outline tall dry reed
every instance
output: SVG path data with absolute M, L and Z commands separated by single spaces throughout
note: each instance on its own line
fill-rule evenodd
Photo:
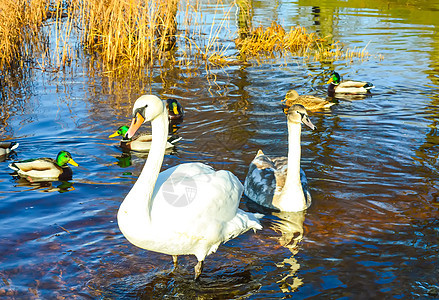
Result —
M 251 30 L 245 38 L 236 40 L 236 44 L 241 55 L 248 57 L 255 57 L 259 59 L 265 55 L 271 56 L 277 54 L 283 55 L 289 53 L 303 57 L 307 59 L 311 58 L 315 60 L 331 60 L 346 59 L 351 60 L 355 58 L 364 59 L 371 55 L 365 49 L 345 49 L 337 42 L 328 46 L 326 44 L 326 39 L 318 37 L 316 33 L 307 33 L 306 29 L 300 26 L 293 27 L 287 32 L 282 26 L 274 21 L 271 26 L 267 27 L 260 26 Z
M 45 56 L 49 50 L 47 41 L 48 37 L 42 29 L 44 24 L 49 19 L 56 18 L 59 23 L 63 8 L 63 0 L 2 0 L 0 3 L 0 69 L 15 67 L 19 66 L 22 67 L 24 63 L 30 63 L 35 62 L 35 57 L 40 56 Z
M 43 70 L 58 70 L 66 66 L 72 58 L 74 50 L 71 41 L 78 36 L 80 45 L 96 58 L 101 59 L 106 71 L 142 70 L 165 58 L 181 65 L 190 65 L 197 62 L 224 65 L 234 63 L 243 63 L 246 58 L 258 58 L 262 56 L 284 55 L 288 53 L 318 60 L 326 60 L 362 58 L 369 56 L 365 50 L 345 49 L 336 43 L 329 47 L 325 46 L 323 39 L 299 26 L 293 28 L 288 32 L 276 22 L 268 27 L 251 28 L 252 8 L 250 0 L 237 0 L 238 13 L 238 32 L 232 32 L 228 26 L 234 22 L 233 5 L 226 5 L 220 0 L 210 4 L 210 11 L 214 6 L 213 18 L 209 19 L 210 27 L 205 25 L 200 0 L 184 1 L 170 0 L 3 0 L 0 3 L 0 68 L 31 62 Z M 238 35 L 236 42 L 237 55 L 228 49 L 234 44 L 229 41 Z M 178 45 L 178 54 L 168 52 Z
M 91 52 L 99 54 L 106 63 L 113 66 L 119 65 L 123 66 L 128 65 L 134 68 L 143 67 L 153 62 L 154 58 L 160 58 L 165 51 L 173 47 L 175 43 L 177 4 L 178 0 L 167 0 L 151 1 L 133 0 L 129 1 L 113 0 L 98 1 L 92 0 L 76 0 L 75 3 L 81 23 L 82 32 L 81 39 L 83 46 Z
M 17 1 L 11 0 L 5 0 L 0 2 L 0 67 L 2 70 L 4 66 L 9 66 L 19 57 L 22 46 L 22 42 L 21 29 L 24 24 L 24 12 L 20 5 L 17 5 Z

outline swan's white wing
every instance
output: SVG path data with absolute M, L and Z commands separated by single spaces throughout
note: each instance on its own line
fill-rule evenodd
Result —
M 155 243 L 159 242 L 159 235 L 167 238 L 157 247 L 161 247 L 160 252 L 171 254 L 194 254 L 200 259 L 215 251 L 220 244 L 252 228 L 259 229 L 260 225 L 254 217 L 250 216 L 237 209 L 242 194 L 243 188 L 239 180 L 230 171 L 217 171 L 206 165 L 199 163 L 187 163 L 168 169 L 160 173 L 154 189 L 151 216 L 152 222 L 157 230 L 155 236 Z
M 203 217 L 208 215 L 224 221 L 229 221 L 235 216 L 242 192 L 242 185 L 236 177 L 231 173 L 227 171 L 216 171 L 211 167 L 201 163 L 187 163 L 165 170 L 159 174 L 154 190 L 153 197 L 152 212 L 162 215 L 166 210 L 168 214 L 174 214 L 181 220 L 187 220 L 192 222 L 194 218 Z M 185 216 L 178 216 L 181 211 L 185 212 Z

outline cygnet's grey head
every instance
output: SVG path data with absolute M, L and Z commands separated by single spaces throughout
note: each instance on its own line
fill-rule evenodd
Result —
M 289 109 L 287 115 L 288 122 L 295 123 L 302 123 L 306 125 L 313 130 L 317 129 L 316 128 L 310 120 L 306 110 L 304 106 L 300 104 L 293 104 Z

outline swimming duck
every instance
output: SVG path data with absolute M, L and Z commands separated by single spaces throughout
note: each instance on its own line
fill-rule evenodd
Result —
M 0 161 L 1 161 L 5 160 L 10 152 L 16 149 L 19 145 L 19 143 L 15 142 L 1 142 L 0 145 Z
M 375 87 L 373 84 L 369 82 L 347 80 L 349 81 L 341 81 L 340 75 L 336 72 L 333 72 L 330 78 L 326 84 L 329 84 L 328 89 L 328 95 L 332 97 L 337 93 L 344 94 L 365 94 L 371 91 L 369 90 Z
M 168 99 L 166 100 L 167 104 L 169 119 L 172 120 L 182 120 L 184 116 L 184 112 L 183 108 L 179 102 L 175 99 Z
M 304 106 L 308 110 L 319 110 L 328 108 L 335 104 L 334 102 L 330 102 L 325 99 L 318 97 L 310 95 L 299 95 L 296 90 L 291 90 L 287 92 L 287 93 L 283 101 L 285 106 L 284 111 L 287 114 L 288 108 L 295 104 L 300 104 Z
M 128 126 L 121 126 L 111 135 L 108 137 L 110 138 L 118 136 L 122 136 L 121 144 L 120 144 L 123 149 L 131 150 L 141 152 L 145 152 L 151 150 L 152 135 L 143 134 L 134 139 L 129 139 L 125 138 L 127 132 L 129 128 Z M 166 149 L 173 148 L 177 142 L 182 138 L 177 136 L 176 136 L 172 136 L 168 138 L 166 145 Z
M 49 158 L 45 158 L 31 159 L 15 162 L 10 164 L 9 167 L 15 171 L 16 171 L 18 175 L 27 179 L 30 181 L 52 181 L 56 180 L 65 181 L 72 179 L 72 171 L 68 165 L 66 164 L 70 164 L 74 166 L 79 166 L 72 158 L 71 154 L 67 151 L 60 151 L 55 159 Z
M 295 104 L 289 108 L 287 116 L 288 130 L 288 157 L 276 157 L 272 158 L 266 155 L 260 150 L 250 164 L 248 173 L 245 180 L 244 187 L 244 194 L 250 199 L 258 204 L 271 209 L 290 212 L 295 212 L 304 210 L 310 206 L 311 202 L 311 196 L 308 190 L 308 183 L 304 171 L 300 168 L 301 150 L 300 142 L 301 132 L 301 124 L 305 124 L 314 131 L 315 127 L 309 119 L 306 109 L 301 104 Z
M 118 225 L 124 236 L 133 244 L 141 248 L 173 256 L 174 266 L 177 266 L 177 256 L 194 254 L 197 258 L 198 262 L 195 268 L 195 281 L 201 274 L 205 257 L 216 251 L 219 245 L 251 229 L 262 229 L 256 215 L 245 212 L 238 208 L 243 188 L 238 178 L 230 172 L 224 170 L 216 171 L 211 167 L 202 163 L 186 163 L 175 166 L 159 173 L 163 162 L 168 132 L 168 113 L 164 102 L 154 95 L 145 95 L 137 99 L 133 108 L 133 117 L 131 125 L 127 133 L 127 137 L 131 138 L 143 123 L 149 121 L 152 125 L 152 144 L 150 152 L 137 181 L 121 204 L 117 214 Z

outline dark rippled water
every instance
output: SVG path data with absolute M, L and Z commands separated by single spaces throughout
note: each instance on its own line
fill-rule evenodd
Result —
M 417 3 L 374 1 L 366 9 L 361 1 L 336 2 L 316 7 L 307 1 L 280 2 L 275 5 L 268 1 L 254 3 L 253 24 L 269 25 L 274 18 L 286 26 L 298 24 L 324 35 L 330 34 L 350 47 L 366 47 L 372 57 L 364 61 L 341 61 L 333 63 L 304 62 L 299 58 L 279 58 L 260 64 L 213 69 L 208 77 L 204 67 L 169 67 L 165 77 L 154 76 L 152 81 L 138 77 L 130 82 L 113 82 L 89 70 L 80 58 L 70 72 L 49 74 L 33 70 L 9 86 L 1 99 L 3 106 L 1 140 L 16 140 L 21 144 L 11 159 L 0 164 L 0 297 L 23 299 L 86 298 L 267 299 L 293 297 L 299 299 L 439 299 L 439 220 L 438 132 L 439 104 L 439 1 Z M 248 233 L 228 242 L 206 260 L 200 283 L 193 283 L 194 256 L 180 259 L 180 268 L 172 274 L 172 257 L 135 248 L 120 233 L 116 220 L 117 209 L 137 178 L 145 161 L 141 156 L 122 157 L 116 140 L 107 138 L 118 126 L 128 123 L 132 103 L 142 93 L 178 98 L 185 107 L 186 117 L 176 130 L 182 138 L 175 151 L 165 157 L 163 168 L 190 161 L 202 161 L 215 167 L 232 171 L 243 181 L 249 164 L 258 149 L 273 155 L 286 155 L 286 122 L 279 103 L 289 89 L 321 96 L 325 95 L 327 78 L 333 68 L 350 79 L 364 79 L 375 83 L 372 96 L 362 99 L 341 99 L 328 111 L 309 114 L 318 130 L 312 132 L 304 128 L 302 138 L 302 166 L 307 173 L 314 204 L 304 213 L 266 215 L 262 220 L 264 229 L 254 234 Z M 37 185 L 14 179 L 7 166 L 12 160 L 46 156 L 54 158 L 60 149 L 68 149 L 79 164 L 70 182 Z M 205 5 L 206 23 L 215 22 L 209 16 L 216 10 Z M 244 198 L 241 207 L 248 209 Z M 232 17 L 231 30 L 236 25 Z

